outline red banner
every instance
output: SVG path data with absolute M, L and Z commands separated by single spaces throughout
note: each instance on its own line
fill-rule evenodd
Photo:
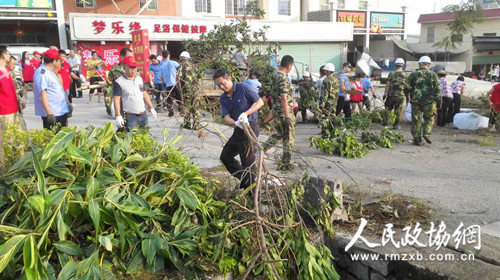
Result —
M 101 45 L 100 42 L 85 42 L 81 43 L 79 42 L 75 48 L 77 52 L 81 59 L 81 72 L 85 77 L 87 71 L 86 64 L 89 59 L 91 59 L 91 52 L 96 51 L 101 58 L 108 66 L 103 68 L 104 71 L 108 70 L 113 66 L 117 65 L 120 61 L 120 50 L 125 47 L 129 47 L 123 42 L 106 42 L 106 45 Z
M 150 79 L 149 67 L 150 63 L 149 57 L 150 55 L 148 29 L 142 29 L 131 32 L 132 38 L 132 48 L 136 60 L 138 65 L 138 71 L 142 78 L 145 83 L 149 83 Z

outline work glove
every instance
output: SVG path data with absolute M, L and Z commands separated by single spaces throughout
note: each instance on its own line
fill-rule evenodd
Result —
M 238 119 L 238 121 L 242 124 L 247 124 L 249 123 L 248 119 L 248 115 L 244 112 L 245 113 L 241 113 Z
M 118 127 L 120 128 L 125 126 L 125 122 L 122 116 L 116 116 L 115 122 Z
M 154 121 L 155 120 L 156 120 L 157 117 L 157 113 L 155 109 L 153 108 L 151 108 L 150 111 L 152 115 Z
M 244 129 L 243 126 L 243 125 L 238 119 L 235 123 L 235 126 L 240 127 L 238 128 Z
M 47 116 L 47 121 L 48 125 L 52 127 L 52 126 L 56 126 L 57 122 L 56 121 L 56 117 L 52 114 L 48 115 Z

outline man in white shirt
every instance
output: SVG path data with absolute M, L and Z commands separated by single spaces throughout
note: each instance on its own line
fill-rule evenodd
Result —
M 150 109 L 153 119 L 156 119 L 157 114 L 146 91 L 143 90 L 143 81 L 141 77 L 137 75 L 137 62 L 133 56 L 127 56 L 122 60 L 121 64 L 124 70 L 124 74 L 115 81 L 113 87 L 113 101 L 116 114 L 116 123 L 118 127 L 125 127 L 129 131 L 137 126 L 144 129 L 148 124 L 148 120 L 146 106 Z M 123 104 L 123 110 L 126 122 L 121 115 L 121 101 Z
M 80 74 L 81 60 L 79 56 L 75 54 L 74 50 L 70 50 L 69 55 L 69 57 L 65 60 L 70 64 L 72 72 L 74 73 L 77 78 L 72 77 L 72 81 L 70 91 L 70 95 L 73 97 L 82 98 L 82 90 L 78 91 L 78 97 L 76 94 L 76 88 L 80 88 L 81 86 Z
M 239 69 L 242 71 L 247 71 L 248 67 L 248 58 L 246 54 L 243 50 L 243 47 L 241 43 L 239 43 L 238 46 L 238 50 L 234 55 L 233 57 L 235 61 L 238 68 Z

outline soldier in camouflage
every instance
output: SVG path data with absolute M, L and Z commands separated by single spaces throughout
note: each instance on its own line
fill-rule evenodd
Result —
M 181 92 L 184 103 L 183 106 L 185 111 L 184 120 L 182 127 L 188 129 L 200 130 L 200 114 L 198 108 L 200 105 L 200 90 L 198 82 L 198 78 L 194 68 L 190 62 L 190 55 L 187 51 L 183 51 L 180 56 L 181 64 L 180 64 L 177 77 L 180 83 Z
M 19 112 L 22 116 L 22 112 L 26 105 L 22 99 L 23 95 L 23 82 L 17 79 L 14 71 L 16 67 L 17 63 L 17 59 L 13 56 L 10 57 L 10 62 L 8 65 L 12 79 L 13 79 L 16 93 L 19 107 Z
M 405 90 L 407 86 L 407 76 L 403 69 L 404 65 L 404 61 L 401 57 L 395 60 L 395 71 L 390 73 L 386 84 L 385 91 L 383 98 L 385 101 L 385 108 L 390 111 L 394 111 L 396 117 L 392 127 L 395 129 L 399 129 L 400 118 L 403 107 L 404 102 L 406 98 Z M 387 123 L 382 124 L 387 126 Z
M 120 63 L 114 66 L 110 69 L 108 75 L 108 79 L 105 94 L 105 106 L 107 114 L 111 117 L 112 117 L 112 101 L 113 89 L 113 85 L 116 80 L 117 79 L 125 73 L 121 63 L 125 57 L 129 56 L 133 56 L 133 51 L 129 48 L 122 48 L 120 51 Z M 120 107 L 123 108 L 123 106 Z
M 315 85 L 311 79 L 309 72 L 305 72 L 303 80 L 298 83 L 300 95 L 300 98 L 298 104 L 298 108 L 301 113 L 303 122 L 307 122 L 307 110 L 310 110 L 314 115 L 315 121 L 318 117 L 319 107 L 317 100 L 316 102 L 317 96 L 317 91 Z
M 321 133 L 323 138 L 329 138 L 331 130 L 333 129 L 333 124 L 332 120 L 335 116 L 335 112 L 337 104 L 337 100 L 339 92 L 339 81 L 337 75 L 334 74 L 335 70 L 335 66 L 331 63 L 326 63 L 323 69 L 325 76 L 322 83 L 321 88 L 322 103 L 320 109 L 322 113 L 321 122 Z
M 293 164 L 291 162 L 291 154 L 295 140 L 294 135 L 295 117 L 292 109 L 293 101 L 292 94 L 293 90 L 287 75 L 293 67 L 294 60 L 292 56 L 286 55 L 282 59 L 278 71 L 273 74 L 272 79 L 271 101 L 273 113 L 273 121 L 275 130 L 274 134 L 270 136 L 267 142 L 263 144 L 264 151 L 266 151 L 272 146 L 278 143 L 280 140 L 283 141 L 283 154 L 281 163 L 278 164 L 278 169 L 283 170 L 289 170 L 293 168 Z
M 428 69 L 431 63 L 431 59 L 427 56 L 422 56 L 419 61 L 419 68 L 410 75 L 407 82 L 411 105 L 412 121 L 412 129 L 411 129 L 414 140 L 414 145 L 422 146 L 422 136 L 428 144 L 432 143 L 429 137 L 431 133 L 434 117 L 436 113 L 436 106 L 441 107 L 441 92 L 440 83 L 436 73 Z M 421 123 L 422 115 L 423 114 L 424 121 L 423 128 Z

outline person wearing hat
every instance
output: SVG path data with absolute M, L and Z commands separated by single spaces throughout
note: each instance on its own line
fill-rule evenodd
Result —
M 441 106 L 438 111 L 437 120 L 437 125 L 443 127 L 441 126 L 445 126 L 446 123 L 450 123 L 451 121 L 449 118 L 449 107 L 453 100 L 453 94 L 451 88 L 451 84 L 448 83 L 446 79 L 447 74 L 444 70 L 440 70 L 437 74 L 439 78 L 441 87 L 441 96 L 442 94 Z
M 293 67 L 294 61 L 293 57 L 289 55 L 285 55 L 281 60 L 278 71 L 274 72 L 271 79 L 272 83 L 271 97 L 271 101 L 273 113 L 273 120 L 275 133 L 270 136 L 266 142 L 262 145 L 265 152 L 282 140 L 283 144 L 283 154 L 281 162 L 277 164 L 279 169 L 283 171 L 293 169 L 293 165 L 291 161 L 291 154 L 295 140 L 294 134 L 295 122 L 295 118 L 293 110 L 293 96 L 292 98 L 293 89 L 288 77 Z
M 70 104 L 56 71 L 61 68 L 61 58 L 57 49 L 48 49 L 43 55 L 43 63 L 37 70 L 34 75 L 34 95 L 35 115 L 40 116 L 43 122 L 43 127 L 46 129 L 52 129 L 57 126 L 66 127 L 68 123 L 68 115 L 71 111 Z
M 42 62 L 41 61 L 41 53 L 37 52 L 39 51 L 34 51 L 33 53 L 33 57 L 30 62 L 31 62 L 32 65 L 34 65 L 35 70 L 39 68 Z
M 396 117 L 393 125 L 393 129 L 399 129 L 400 118 L 406 96 L 405 90 L 407 87 L 407 76 L 403 69 L 405 63 L 402 58 L 397 58 L 395 62 L 395 71 L 390 73 L 387 80 L 383 97 L 384 103 L 385 108 L 390 111 L 394 113 Z M 387 125 L 387 123 L 383 123 L 383 125 Z
M 430 136 L 432 129 L 433 121 L 437 107 L 441 107 L 441 90 L 438 76 L 434 72 L 429 70 L 431 59 L 427 56 L 422 56 L 419 60 L 419 68 L 409 75 L 408 80 L 408 89 L 411 106 L 412 120 L 412 126 L 411 130 L 414 140 L 413 144 L 419 146 L 423 145 L 422 138 L 429 144 L 431 144 Z M 422 114 L 424 119 L 424 123 L 422 128 Z
M 106 112 L 109 117 L 113 117 L 112 112 L 113 100 L 113 96 L 114 88 L 113 90 L 114 83 L 118 78 L 122 76 L 125 72 L 122 65 L 122 61 L 127 57 L 133 57 L 133 51 L 129 48 L 122 48 L 120 51 L 120 62 L 116 65 L 112 67 L 109 71 L 107 79 L 107 86 L 105 92 L 105 104 Z
M 200 106 L 200 93 L 201 95 L 197 74 L 193 66 L 190 62 L 190 55 L 187 51 L 183 51 L 180 56 L 181 63 L 180 63 L 178 76 L 177 76 L 179 85 L 180 85 L 183 103 L 182 106 L 184 107 L 183 111 L 185 112 L 184 121 L 182 127 L 188 129 L 200 130 L 200 114 L 198 110 Z
M 334 74 L 335 70 L 335 66 L 331 63 L 326 63 L 323 68 L 323 74 L 325 75 L 321 86 L 321 91 L 322 102 L 319 110 L 322 114 L 321 119 L 321 133 L 323 138 L 329 138 L 331 132 L 333 128 L 333 124 L 332 120 L 335 116 L 335 114 L 340 86 L 339 85 L 339 80 L 338 76 Z
M 116 123 L 119 128 L 124 127 L 129 131 L 138 126 L 143 129 L 148 125 L 148 120 L 146 106 L 150 109 L 153 119 L 156 119 L 157 114 L 152 104 L 149 94 L 144 89 L 143 79 L 137 75 L 137 62 L 133 56 L 126 56 L 121 62 L 124 72 L 124 74 L 116 79 L 113 85 L 113 100 L 116 117 L 115 116 Z M 122 110 L 121 105 L 123 104 L 123 116 L 121 114 Z M 126 117 L 126 123 L 125 121 L 123 117 Z
M 342 71 L 338 74 L 339 86 L 339 95 L 336 106 L 336 110 L 335 114 L 339 116 L 343 110 L 344 116 L 347 120 L 351 118 L 351 112 L 350 97 L 349 93 L 351 89 L 349 81 L 347 74 L 351 72 L 352 68 L 351 64 L 348 62 L 343 63 L 343 67 Z
M 166 91 L 163 95 L 164 104 L 163 105 L 169 112 L 169 117 L 174 116 L 174 102 L 179 105 L 179 110 L 182 115 L 184 112 L 182 108 L 182 96 L 178 87 L 177 86 L 178 77 L 177 76 L 177 67 L 181 67 L 175 61 L 170 60 L 170 54 L 167 50 L 163 50 L 162 53 L 164 60 L 160 68 L 161 78 L 163 84 Z
M 302 122 L 307 122 L 307 110 L 311 111 L 314 115 L 314 119 L 317 120 L 319 108 L 317 100 L 317 91 L 315 85 L 311 79 L 310 73 L 306 71 L 303 75 L 303 80 L 299 81 L 298 85 L 300 97 L 298 104 L 298 109 L 301 113 L 302 118 Z

